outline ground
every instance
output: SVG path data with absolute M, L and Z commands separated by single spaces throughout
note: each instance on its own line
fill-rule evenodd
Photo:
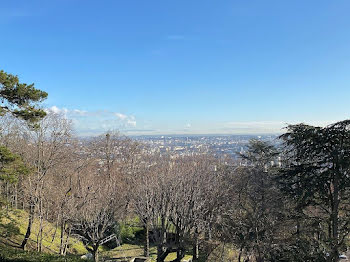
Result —
M 40 261 L 66 261 L 62 257 L 58 256 L 60 244 L 60 229 L 54 225 L 48 222 L 44 222 L 43 239 L 43 253 L 41 254 L 34 252 L 23 252 L 19 247 L 24 237 L 26 231 L 28 215 L 24 210 L 10 210 L 8 213 L 10 219 L 3 217 L 0 225 L 7 225 L 9 226 L 0 228 L 0 255 L 8 257 L 7 261 L 0 257 L 0 261 L 23 262 Z M 126 260 L 136 256 L 143 256 L 143 245 L 121 244 L 123 245 L 111 250 L 107 250 L 101 247 L 100 256 L 103 259 L 112 259 L 117 262 Z M 69 254 L 74 255 L 69 257 L 70 261 L 79 261 L 79 257 L 87 252 L 83 244 L 79 241 L 71 237 L 70 242 Z M 28 242 L 28 250 L 36 250 L 36 241 L 39 225 L 37 218 L 34 222 L 30 239 Z M 151 261 L 156 261 L 156 248 L 151 246 Z M 166 259 L 167 262 L 175 259 L 177 253 L 170 253 Z M 186 255 L 185 259 L 191 258 L 191 256 Z M 11 232 L 11 236 L 7 234 Z M 12 225 L 10 223 L 12 219 Z
M 15 230 L 11 236 L 0 236 L 0 243 L 6 244 L 15 247 L 19 247 L 24 237 L 27 228 L 28 222 L 28 215 L 25 211 L 21 210 L 13 210 L 8 213 L 10 217 L 13 221 L 13 229 L 18 228 L 20 232 L 15 232 Z M 43 251 L 47 253 L 59 253 L 60 241 L 60 234 L 61 232 L 59 228 L 45 221 L 44 220 L 43 237 Z M 36 240 L 39 227 L 39 221 L 36 219 L 33 224 L 31 237 L 28 242 L 28 249 L 32 250 L 36 250 Z M 82 254 L 86 252 L 84 245 L 79 241 L 72 238 L 70 241 L 70 247 L 69 252 L 73 254 Z M 11 221 L 6 218 L 2 218 L 2 224 L 8 223 Z
M 143 245 L 138 245 L 124 244 L 114 249 L 104 252 L 103 251 L 101 255 L 107 258 L 107 257 L 112 259 L 115 261 L 124 261 L 133 257 L 142 257 L 143 255 Z M 151 247 L 150 252 L 151 261 L 156 261 L 156 249 L 155 247 Z M 165 261 L 171 261 L 176 258 L 176 253 L 170 253 L 167 257 Z M 184 259 L 185 261 L 193 257 L 189 255 L 186 255 Z

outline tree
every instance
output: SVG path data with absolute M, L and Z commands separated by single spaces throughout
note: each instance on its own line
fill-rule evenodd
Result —
M 29 170 L 18 155 L 11 152 L 7 147 L 1 146 L 0 147 L 0 181 L 5 181 L 11 183 L 15 183 L 17 182 L 20 175 L 24 175 L 29 173 Z
M 80 173 L 72 190 L 73 197 L 71 207 L 72 212 L 69 221 L 72 226 L 72 232 L 83 241 L 87 250 L 93 254 L 95 262 L 99 261 L 98 250 L 99 246 L 102 245 L 104 239 L 116 233 L 117 219 L 121 217 L 125 213 L 126 203 L 125 171 L 130 169 L 126 167 L 130 164 L 128 160 L 132 155 L 132 144 L 129 140 L 114 133 L 108 133 L 95 139 L 84 148 L 85 156 L 89 160 L 89 164 Z
M 47 93 L 43 91 L 34 88 L 34 84 L 30 84 L 20 83 L 18 77 L 7 73 L 2 70 L 0 72 L 0 116 L 3 116 L 7 114 L 24 120 L 32 124 L 39 120 L 46 115 L 45 110 L 39 109 L 37 104 L 42 101 L 47 97 Z M 10 171 L 5 169 L 5 165 L 8 166 L 10 161 L 13 164 L 19 164 L 20 158 L 16 155 L 12 154 L 8 149 L 3 146 L 0 151 L 0 164 L 2 167 L 2 172 L 4 177 L 4 171 L 8 177 Z M 17 173 L 21 170 L 26 173 L 29 170 L 23 167 L 14 172 Z M 3 127 L 0 127 L 0 132 L 3 132 Z
M 40 119 L 46 115 L 45 111 L 37 107 L 37 103 L 42 101 L 47 98 L 47 93 L 41 90 L 35 89 L 34 84 L 30 84 L 20 83 L 18 77 L 7 73 L 2 70 L 0 72 L 0 115 L 3 115 L 7 113 L 13 114 L 15 116 L 30 122 L 34 122 L 39 119 Z
M 8 205 L 9 198 L 9 191 L 8 186 L 17 183 L 20 176 L 28 174 L 30 171 L 24 164 L 19 156 L 13 153 L 6 147 L 0 145 L 0 182 L 4 182 L 5 186 L 6 201 L 2 204 L 3 200 L 0 196 L 0 207 L 4 204 Z M 10 232 L 10 227 L 8 227 L 13 225 L 11 223 L 8 225 L 0 226 L 0 232 L 3 226 L 7 232 L 8 229 Z M 0 211 L 0 222 L 4 215 L 1 209 Z M 10 220 L 12 218 L 8 217 Z
M 98 249 L 104 239 L 110 234 L 115 232 L 116 221 L 115 219 L 118 208 L 117 208 L 120 204 L 118 194 L 119 193 L 113 182 L 109 179 L 98 177 L 97 178 L 93 172 L 84 172 L 84 178 L 79 178 L 73 190 L 74 197 L 72 206 L 71 207 L 71 214 L 69 222 L 72 224 L 72 233 L 80 239 L 84 244 L 87 250 L 93 254 L 94 260 L 95 262 L 99 261 Z
M 24 250 L 31 233 L 31 229 L 36 211 L 40 220 L 39 232 L 37 238 L 37 250 L 41 252 L 42 244 L 42 228 L 45 210 L 48 205 L 45 192 L 48 184 L 49 176 L 57 175 L 60 173 L 57 171 L 71 161 L 70 156 L 67 152 L 71 142 L 71 126 L 70 121 L 66 119 L 61 115 L 50 113 L 39 122 L 39 125 L 35 128 L 28 127 L 24 135 L 28 138 L 28 144 L 22 151 L 23 158 L 26 162 L 28 166 L 32 167 L 33 171 L 32 175 L 28 176 L 24 189 L 29 209 L 28 225 L 26 233 L 21 245 Z
M 214 226 L 218 221 L 223 210 L 223 197 L 225 194 L 225 187 L 223 184 L 222 173 L 220 170 L 218 160 L 210 155 L 197 156 L 180 158 L 175 162 L 174 173 L 171 180 L 171 193 L 170 220 L 175 228 L 175 242 L 177 249 L 177 258 L 172 261 L 177 262 L 181 261 L 185 254 L 186 240 L 190 242 L 193 246 L 193 261 L 199 261 L 199 253 L 200 235 L 207 235 L 206 244 L 208 246 L 212 245 L 214 232 Z M 204 254 L 206 257 L 208 254 Z
M 171 158 L 169 155 L 164 156 L 153 156 L 148 158 L 145 162 L 141 172 L 134 173 L 131 182 L 134 186 L 132 193 L 132 207 L 143 223 L 146 230 L 145 255 L 148 255 L 149 245 L 149 232 L 152 232 L 151 237 L 157 246 L 157 262 L 163 262 L 170 252 L 176 252 L 177 256 L 173 261 L 181 261 L 185 254 L 186 248 L 188 244 L 193 243 L 195 260 L 198 260 L 198 252 L 199 235 L 208 231 L 209 225 L 215 222 L 214 213 L 218 216 L 220 208 L 220 190 L 223 192 L 218 174 L 215 170 L 216 160 L 207 156 L 200 156 Z
M 241 154 L 241 158 L 245 160 L 247 165 L 234 169 L 230 177 L 231 183 L 230 193 L 232 206 L 228 208 L 224 214 L 222 224 L 226 233 L 223 235 L 226 240 L 232 242 L 240 250 L 238 261 L 240 262 L 243 255 L 249 256 L 253 256 L 257 262 L 261 262 L 266 261 L 273 249 L 274 245 L 278 243 L 279 232 L 281 231 L 281 222 L 283 219 L 283 199 L 274 181 L 274 175 L 272 162 L 277 155 L 276 149 L 271 145 L 265 142 L 257 140 L 251 140 L 246 153 Z
M 280 137 L 284 143 L 285 152 L 284 157 L 284 167 L 281 172 L 280 181 L 284 192 L 294 199 L 298 209 L 307 217 L 314 221 L 314 228 L 317 234 L 312 237 L 310 241 L 315 242 L 322 247 L 321 250 L 328 261 L 334 262 L 339 260 L 339 253 L 344 247 L 345 241 L 350 231 L 350 178 L 349 174 L 350 164 L 350 120 L 346 120 L 324 127 L 316 127 L 303 124 L 291 125 L 287 127 L 287 132 Z
M 20 83 L 18 77 L 7 73 L 2 70 L 0 72 L 0 117 L 9 114 L 26 121 L 35 127 L 35 123 L 46 115 L 45 111 L 38 108 L 38 103 L 42 101 L 47 97 L 47 93 L 41 90 L 35 89 L 34 84 L 30 84 Z M 18 156 L 13 154 L 5 147 L 1 147 L 0 154 L 0 164 L 2 167 L 2 176 L 8 179 L 11 177 L 14 178 L 18 176 L 18 172 L 27 173 L 29 169 L 24 166 Z M 10 169 L 8 165 L 12 166 Z
M 139 217 L 142 223 L 145 230 L 145 235 L 144 256 L 149 258 L 150 252 L 150 223 L 152 218 L 153 212 L 153 208 L 156 203 L 155 194 L 157 188 L 155 187 L 156 183 L 157 176 L 152 172 L 157 162 L 157 156 L 149 156 L 143 155 L 140 167 L 132 172 L 131 176 L 128 176 L 128 181 L 129 187 L 133 189 L 129 191 L 131 200 L 130 202 L 134 211 Z

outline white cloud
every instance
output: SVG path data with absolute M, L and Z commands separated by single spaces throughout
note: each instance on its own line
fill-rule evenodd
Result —
M 127 124 L 131 126 L 136 127 L 136 123 L 137 124 L 135 120 L 127 120 Z
M 114 115 L 118 118 L 122 120 L 125 120 L 129 117 L 125 115 L 120 113 L 114 113 Z
M 44 110 L 48 113 L 61 114 L 66 114 L 68 113 L 68 109 L 64 108 L 61 108 L 61 109 L 56 106 L 53 106 Z
M 71 111 L 73 112 L 71 113 L 74 113 L 78 115 L 84 116 L 85 114 L 86 116 L 88 112 L 83 110 L 75 109 Z
M 44 110 L 48 113 L 61 114 L 66 118 L 71 119 L 79 135 L 83 135 L 100 134 L 107 131 L 114 130 L 119 130 L 123 132 L 123 130 L 128 130 L 137 127 L 137 122 L 134 116 L 105 110 L 92 111 L 88 111 L 77 109 L 72 109 L 60 108 L 56 106 L 53 106 Z

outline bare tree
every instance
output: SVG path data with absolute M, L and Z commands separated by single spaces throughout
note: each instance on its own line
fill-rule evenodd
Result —
M 208 157 L 188 157 L 172 158 L 169 156 L 154 156 L 148 158 L 148 162 L 144 167 L 144 172 L 138 173 L 133 182 L 135 187 L 133 197 L 133 206 L 136 212 L 143 222 L 146 229 L 146 236 L 145 255 L 147 255 L 149 240 L 148 231 L 152 230 L 152 237 L 157 246 L 157 261 L 163 261 L 170 252 L 177 252 L 177 258 L 173 261 L 181 261 L 185 254 L 186 241 L 193 237 L 194 239 L 194 245 L 195 255 L 198 260 L 198 242 L 200 233 L 204 231 L 207 211 L 206 190 L 212 189 L 215 186 L 210 184 L 215 176 L 215 160 Z
M 128 161 L 130 155 L 125 154 L 128 150 L 129 140 L 123 138 L 117 135 L 107 133 L 106 135 L 96 138 L 93 142 L 88 144 L 85 152 L 86 156 L 90 161 L 89 165 L 85 167 L 82 173 L 78 176 L 73 194 L 74 194 L 72 211 L 70 222 L 72 226 L 73 233 L 81 239 L 85 245 L 88 251 L 92 253 L 95 261 L 99 261 L 98 254 L 98 249 L 106 237 L 113 235 L 116 231 L 117 219 L 124 216 L 127 204 L 125 180 Z
M 42 246 L 42 242 L 43 222 L 45 210 L 45 189 L 48 176 L 70 161 L 67 153 L 67 147 L 69 146 L 71 137 L 71 126 L 69 121 L 62 116 L 52 113 L 47 115 L 44 119 L 40 121 L 40 125 L 33 129 L 29 126 L 25 134 L 28 142 L 27 146 L 23 150 L 22 155 L 27 164 L 33 168 L 33 175 L 28 177 L 24 184 L 24 191 L 27 197 L 27 201 L 29 208 L 29 213 L 27 230 L 21 246 L 24 249 L 31 234 L 31 229 L 36 211 L 40 222 L 39 231 L 37 237 L 37 250 L 41 252 Z

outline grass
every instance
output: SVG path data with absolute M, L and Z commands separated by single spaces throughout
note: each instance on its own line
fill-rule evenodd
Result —
M 69 255 L 65 257 L 59 256 L 60 238 L 61 230 L 54 225 L 44 220 L 43 237 L 43 252 L 41 253 L 35 252 L 37 236 L 39 228 L 39 220 L 35 218 L 32 228 L 32 233 L 27 245 L 29 251 L 24 251 L 18 248 L 22 241 L 26 232 L 28 221 L 28 213 L 23 210 L 9 210 L 6 216 L 1 217 L 0 225 L 3 229 L 0 233 L 0 261 L 13 262 L 32 262 L 36 261 L 41 262 L 51 261 L 56 262 L 64 261 L 67 262 L 84 261 L 79 258 L 81 254 L 86 254 L 87 252 L 83 244 L 79 241 L 73 238 L 70 239 L 70 247 L 68 251 Z M 129 243 L 124 243 L 124 244 L 116 248 L 109 250 L 105 248 L 100 248 L 100 258 L 111 258 L 122 261 L 130 258 L 143 256 L 143 245 L 138 243 L 131 244 Z M 131 237 L 140 229 L 136 227 L 130 231 L 127 227 L 124 232 L 125 238 Z M 150 258 L 152 262 L 156 260 L 156 247 L 152 246 L 150 250 Z M 176 253 L 170 253 L 167 257 L 165 261 L 170 261 L 176 258 Z M 188 259 L 193 256 L 186 255 L 184 259 Z
M 57 255 L 44 253 L 40 253 L 32 251 L 25 251 L 8 247 L 2 244 L 0 246 L 0 261 L 7 262 L 80 262 L 84 261 L 79 258 L 79 257 L 71 255 L 68 255 L 65 257 Z
M 13 227 L 17 227 L 19 231 L 15 232 L 15 229 L 11 237 L 5 236 L 0 236 L 0 241 L 6 244 L 14 246 L 20 246 L 26 232 L 27 227 L 28 223 L 28 213 L 22 210 L 10 210 L 8 213 L 8 218 L 3 217 L 1 223 L 1 224 L 5 225 L 11 223 Z M 61 233 L 60 228 L 56 228 L 55 226 L 48 222 L 44 220 L 43 235 L 43 239 L 42 243 L 44 252 L 53 254 L 55 253 L 59 253 L 60 243 L 60 235 Z M 72 254 L 85 254 L 86 250 L 83 244 L 79 241 L 73 238 L 71 238 L 69 243 L 70 247 L 68 252 Z M 28 250 L 35 250 L 38 231 L 39 229 L 39 220 L 35 218 L 32 228 L 32 232 L 30 238 L 28 242 Z
M 143 257 L 143 251 L 144 253 L 143 245 L 129 244 L 124 244 L 112 250 L 110 250 L 104 252 L 100 255 L 106 258 L 112 258 L 114 259 L 125 260 L 132 257 Z M 156 252 L 156 247 L 152 246 L 150 249 L 150 258 L 151 262 L 156 261 L 156 257 L 157 250 Z M 176 257 L 176 253 L 174 252 L 175 253 L 170 253 L 165 260 L 166 261 L 171 261 L 175 259 Z M 183 260 L 186 260 L 193 257 L 190 255 L 186 255 Z

